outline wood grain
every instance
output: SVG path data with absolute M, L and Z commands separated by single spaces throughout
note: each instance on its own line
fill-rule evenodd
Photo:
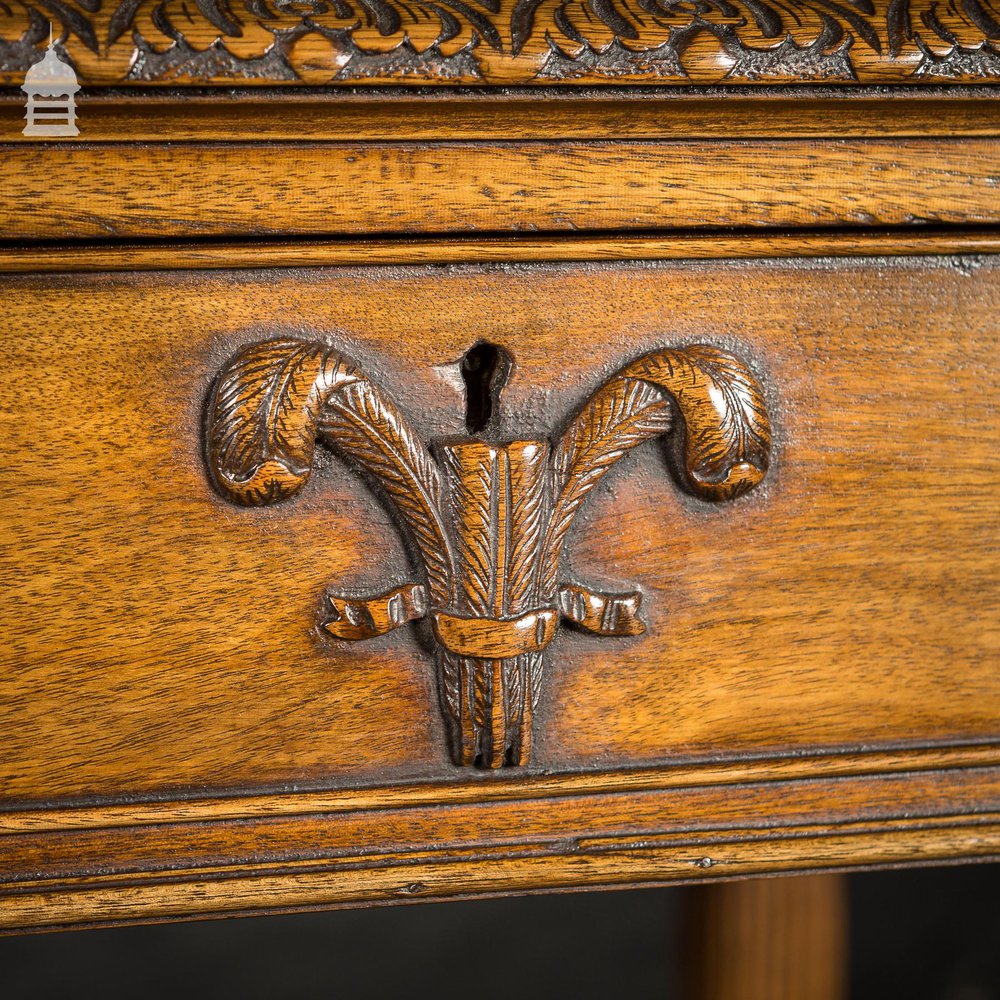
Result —
M 994 228 L 921 231 L 913 228 L 892 230 L 740 232 L 723 235 L 681 234 L 657 236 L 583 235 L 532 235 L 366 238 L 273 240 L 240 242 L 176 241 L 65 244 L 56 246 L 0 245 L 0 273 L 34 273 L 135 271 L 174 269 L 286 268 L 375 265 L 668 260 L 757 259 L 815 257 L 983 255 L 1000 253 L 1000 234 Z
M 439 860 L 417 856 L 402 859 L 404 867 L 343 865 L 344 870 L 322 870 L 251 872 L 236 878 L 220 878 L 217 873 L 174 873 L 162 879 L 83 879 L 59 885 L 26 885 L 3 900 L 1 930 L 60 929 L 77 925 L 95 926 L 210 916 L 234 916 L 395 903 L 572 889 L 636 887 L 704 878 L 701 861 L 683 847 L 654 845 L 639 851 L 628 840 L 592 853 L 584 848 L 570 857 L 523 857 L 483 854 Z M 718 846 L 729 877 L 746 877 L 768 872 L 886 866 L 936 864 L 959 858 L 970 861 L 995 861 L 1000 855 L 1000 824 L 984 822 L 971 831 L 961 826 L 924 829 L 892 829 L 859 836 L 839 833 L 824 837 L 809 832 L 762 847 L 742 840 Z
M 561 612 L 574 624 L 598 636 L 640 635 L 639 594 L 613 595 L 558 584 L 567 535 L 584 502 L 614 466 L 635 447 L 658 436 L 674 436 L 677 481 L 690 494 L 715 502 L 733 500 L 759 485 L 768 469 L 772 433 L 761 386 L 743 361 L 725 350 L 701 344 L 655 350 L 633 360 L 589 396 L 551 449 L 548 438 L 497 443 L 473 437 L 443 441 L 433 452 L 388 393 L 337 350 L 321 341 L 282 337 L 249 344 L 228 361 L 214 382 L 204 439 L 210 479 L 223 497 L 249 508 L 279 504 L 299 494 L 309 481 L 319 439 L 376 482 L 392 502 L 420 559 L 418 581 L 359 601 L 327 592 L 331 615 L 321 626 L 335 638 L 357 641 L 374 638 L 428 615 L 436 642 L 439 694 L 448 718 L 456 764 L 496 768 L 529 763 L 532 713 L 540 695 L 545 651 L 553 639 Z M 482 345 L 462 357 L 462 372 L 473 355 Z M 478 430 L 487 435 L 496 417 Z
M 9 930 L 737 877 L 765 873 L 1000 857 L 1000 681 L 996 669 L 998 607 L 995 354 L 1000 285 L 995 257 L 791 260 L 689 261 L 186 271 L 3 277 L 0 298 L 8 323 L 0 429 L 7 443 L 0 531 L 2 651 L 0 655 L 0 928 Z M 389 515 L 336 461 L 320 462 L 300 495 L 281 507 L 235 510 L 208 488 L 201 443 L 211 378 L 241 345 L 277 334 L 331 339 L 378 376 L 428 439 L 465 434 L 460 357 L 477 340 L 501 344 L 514 361 L 496 418 L 498 435 L 548 434 L 624 363 L 667 343 L 720 342 L 753 362 L 776 420 L 774 462 L 760 491 L 717 510 L 664 489 L 663 455 L 644 445 L 593 493 L 568 558 L 595 578 L 641 584 L 650 628 L 637 638 L 563 637 L 535 714 L 534 763 L 519 777 L 469 780 L 450 764 L 423 633 L 410 624 L 357 648 L 320 638 L 324 590 L 333 579 L 361 588 L 413 572 Z M 781 236 L 714 246 L 783 247 Z M 162 261 L 167 250 L 129 250 Z M 550 240 L 527 252 L 556 252 Z
M 270 867 L 287 860 L 301 868 L 310 861 L 364 859 L 374 866 L 383 855 L 413 851 L 434 854 L 482 851 L 501 856 L 529 850 L 551 854 L 572 853 L 568 840 L 598 845 L 605 840 L 641 843 L 658 840 L 703 851 L 696 859 L 710 858 L 699 868 L 725 874 L 721 859 L 712 857 L 713 844 L 734 839 L 780 839 L 825 828 L 860 833 L 911 827 L 931 829 L 963 822 L 969 830 L 995 822 L 1000 802 L 1000 770 L 993 768 L 959 768 L 887 775 L 874 782 L 870 776 L 757 780 L 713 786 L 690 785 L 671 788 L 649 788 L 640 795 L 617 786 L 598 794 L 545 793 L 524 800 L 512 795 L 503 799 L 417 806 L 403 801 L 394 807 L 292 815 L 129 826 L 67 833 L 7 835 L 0 843 L 5 849 L 4 881 L 9 889 L 44 878 L 63 881 L 98 873 L 112 875 L 168 873 L 172 869 Z
M 983 259 L 685 263 L 184 273 L 3 279 L 7 323 L 4 490 L 20 499 L 3 510 L 5 640 L 0 686 L 5 730 L 2 783 L 7 804 L 157 793 L 162 796 L 451 778 L 421 632 L 407 626 L 360 648 L 325 644 L 317 633 L 322 593 L 332 580 L 357 588 L 408 575 L 410 566 L 387 514 L 338 464 L 320 466 L 305 492 L 287 505 L 250 512 L 230 507 L 207 487 L 201 449 L 203 409 L 212 376 L 239 345 L 282 329 L 330 336 L 379 377 L 427 439 L 464 433 L 459 358 L 480 338 L 505 346 L 515 359 L 497 434 L 514 437 L 528 426 L 547 432 L 625 361 L 668 342 L 721 341 L 759 365 L 776 418 L 776 458 L 762 491 L 716 510 L 664 489 L 660 454 L 643 449 L 590 498 L 569 553 L 570 567 L 644 589 L 648 632 L 631 640 L 578 636 L 563 643 L 536 712 L 536 772 L 814 749 L 989 741 L 998 737 L 996 499 L 995 319 L 1000 293 L 995 261 Z M 85 390 L 73 394 L 72 417 L 53 430 L 51 401 L 64 399 L 67 372 Z
M 683 89 L 673 91 L 619 90 L 613 95 L 544 90 L 461 93 L 440 91 L 411 96 L 404 88 L 389 94 L 368 92 L 260 92 L 234 89 L 227 89 L 225 99 L 198 91 L 128 94 L 89 91 L 82 102 L 82 134 L 69 142 L 260 141 L 492 141 L 572 139 L 627 140 L 697 139 L 879 138 L 933 136 L 996 137 L 1000 132 L 995 93 L 988 88 L 964 88 L 960 91 L 831 89 L 821 92 L 716 92 L 710 97 Z M 0 94 L 0 133 L 5 141 L 19 144 L 39 141 L 21 134 L 24 113 L 23 94 Z
M 752 880 L 699 887 L 691 893 L 685 919 L 685 935 L 688 940 L 686 1000 L 846 1000 L 848 971 L 848 920 L 847 879 L 826 875 Z
M 531 799 L 290 816 L 283 819 L 194 822 L 0 838 L 7 862 L 0 892 L 0 929 L 49 928 L 88 922 L 102 923 L 445 898 L 508 892 L 708 880 L 760 873 L 870 865 L 938 863 L 952 859 L 986 860 L 1000 855 L 1000 773 L 997 769 L 949 768 L 873 780 L 869 777 L 770 781 L 714 787 L 685 786 L 638 795 L 617 789 L 601 796 L 535 796 Z
M 212 796 L 199 792 L 182 799 L 105 800 L 98 804 L 55 802 L 36 808 L 16 806 L 0 810 L 0 834 L 109 829 L 157 824 L 200 823 L 312 814 L 327 814 L 437 805 L 447 806 L 544 798 L 563 795 L 629 794 L 654 790 L 738 785 L 748 783 L 883 776 L 905 773 L 914 784 L 924 783 L 923 772 L 948 769 L 1000 767 L 1000 744 L 905 748 L 897 751 L 825 752 L 797 751 L 776 756 L 742 755 L 739 759 L 717 762 L 673 763 L 658 767 L 638 767 L 609 771 L 593 770 L 523 776 L 518 772 L 507 772 L 504 779 L 359 786 L 307 791 L 272 791 Z
M 85 145 L 0 145 L 0 166 L 6 181 L 0 200 L 0 226 L 9 239 L 360 234 L 754 227 L 888 226 L 918 223 L 982 224 L 1000 222 L 997 172 L 1000 139 L 718 141 L 714 142 L 572 142 L 385 144 L 320 143 Z

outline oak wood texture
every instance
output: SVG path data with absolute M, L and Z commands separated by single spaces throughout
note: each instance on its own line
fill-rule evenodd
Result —
M 668 228 L 891 226 L 919 223 L 982 224 L 1000 222 L 997 174 L 1000 139 L 922 139 L 640 142 L 384 143 L 280 143 L 0 146 L 0 167 L 6 180 L 0 201 L 0 227 L 9 239 L 357 234 L 657 229 Z
M 924 772 L 973 768 L 978 773 L 1000 764 L 1000 747 L 995 744 L 914 747 L 893 751 L 795 753 L 775 756 L 749 756 L 722 762 L 691 762 L 613 771 L 590 770 L 550 774 L 507 772 L 502 780 L 361 786 L 307 791 L 214 796 L 200 793 L 188 798 L 103 801 L 99 804 L 55 803 L 35 808 L 18 806 L 0 811 L 0 834 L 96 830 L 154 824 L 200 823 L 324 813 L 339 813 L 434 805 L 450 806 L 558 796 L 605 795 L 615 792 L 630 793 L 669 789 L 729 786 L 758 782 L 783 782 L 799 779 L 833 779 L 906 773 L 916 784 L 927 784 Z
M 848 907 L 846 878 L 834 875 L 772 878 L 700 886 L 687 897 L 684 934 L 687 939 L 687 1000 L 847 1000 L 848 959 Z
M 172 269 L 293 268 L 324 266 L 613 261 L 707 259 L 758 259 L 815 257 L 983 255 L 1000 253 L 1000 236 L 994 229 L 948 229 L 944 231 L 898 230 L 864 230 L 852 232 L 783 231 L 729 233 L 725 235 L 679 234 L 621 236 L 617 235 L 516 234 L 472 237 L 303 239 L 236 242 L 162 241 L 70 244 L 58 246 L 0 245 L 0 273 L 31 273 L 133 271 Z
M 663 0 L 635 9 L 621 0 L 543 2 L 539 0 L 487 0 L 483 3 L 444 2 L 430 9 L 389 0 L 290 7 L 235 0 L 203 0 L 196 6 L 126 0 L 99 5 L 73 0 L 55 5 L 29 0 L 11 0 L 0 12 L 0 82 L 19 84 L 47 38 L 48 21 L 55 21 L 60 47 L 88 85 L 293 84 L 617 84 L 635 82 L 669 85 L 796 82 L 828 84 L 996 81 L 1000 59 L 1000 15 L 993 0 L 974 0 L 943 6 L 930 0 L 877 0 L 847 5 L 805 0 L 689 4 Z
M 650 140 L 654 139 L 865 138 L 937 136 L 997 136 L 1000 132 L 997 91 L 984 87 L 943 90 L 796 89 L 707 93 L 685 89 L 651 92 L 643 88 L 615 90 L 614 94 L 548 90 L 463 93 L 446 91 L 413 95 L 402 89 L 392 92 L 270 92 L 227 89 L 225 98 L 197 91 L 147 92 L 140 95 L 90 90 L 84 97 L 82 135 L 63 142 L 264 141 L 413 141 L 550 139 Z M 39 144 L 39 139 L 21 135 L 24 115 L 23 94 L 0 94 L 0 134 L 5 142 Z

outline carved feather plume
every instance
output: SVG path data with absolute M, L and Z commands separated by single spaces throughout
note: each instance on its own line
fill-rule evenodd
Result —
M 495 576 L 496 567 L 492 557 L 492 540 L 495 532 L 492 520 L 492 486 L 493 470 L 491 462 L 469 460 L 468 450 L 459 450 L 443 447 L 440 457 L 452 496 L 455 522 L 455 553 L 459 570 L 455 575 L 455 602 L 458 609 L 486 616 L 491 612 L 493 596 L 497 583 Z M 491 450 L 485 445 L 476 450 L 485 455 Z
M 257 506 L 281 501 L 298 493 L 309 479 L 315 446 L 319 414 L 324 401 L 334 391 L 359 379 L 362 375 L 333 350 L 323 345 L 290 339 L 276 339 L 247 347 L 228 363 L 216 383 L 209 409 L 209 465 L 219 491 L 240 504 Z
M 562 546 L 568 528 L 587 495 L 607 472 L 628 451 L 647 439 L 672 430 L 672 405 L 682 420 L 684 462 L 680 472 L 684 485 L 703 499 L 728 500 L 756 486 L 767 472 L 772 435 L 760 385 L 742 361 L 725 351 L 701 344 L 688 347 L 651 352 L 627 366 L 594 393 L 561 437 L 553 462 L 557 499 L 546 541 L 543 586 L 555 586 Z
M 534 442 L 524 442 L 510 446 L 511 453 L 516 449 L 518 461 L 513 461 L 510 466 L 510 487 L 511 505 L 509 516 L 511 538 L 507 586 L 508 612 L 519 613 L 537 606 L 539 600 L 546 602 L 554 598 L 551 592 L 541 593 L 539 589 L 541 560 L 546 526 L 549 514 L 549 487 L 548 446 Z
M 425 445 L 393 403 L 381 394 L 357 368 L 327 346 L 284 337 L 244 348 L 224 369 L 214 391 L 209 412 L 209 464 L 220 491 L 237 502 L 249 505 L 273 504 L 297 494 L 308 480 L 318 436 L 322 435 L 330 445 L 358 462 L 374 476 L 393 499 L 410 528 L 425 564 L 432 598 L 439 601 L 448 592 L 451 567 L 450 543 L 442 522 L 439 474 Z
M 392 499 L 411 531 L 426 569 L 432 604 L 439 605 L 448 598 L 453 562 L 451 544 L 443 523 L 440 474 L 427 448 L 399 409 L 366 378 L 362 378 L 328 397 L 320 416 L 319 431 L 330 446 L 357 462 L 374 476 Z
M 755 486 L 767 472 L 771 435 L 761 389 L 747 367 L 727 352 L 704 346 L 654 351 L 629 364 L 593 393 L 553 448 L 548 441 L 518 440 L 499 445 L 472 438 L 440 443 L 439 465 L 401 411 L 358 368 L 325 345 L 280 337 L 242 350 L 223 370 L 211 397 L 207 436 L 209 465 L 220 492 L 245 505 L 272 504 L 294 495 L 306 485 L 319 439 L 371 474 L 393 502 L 412 533 L 427 574 L 427 585 L 413 582 L 367 599 L 328 596 L 330 614 L 323 627 L 336 638 L 367 639 L 430 613 L 436 638 L 440 700 L 451 729 L 456 763 L 492 767 L 526 763 L 530 756 L 532 719 L 539 698 L 547 648 L 561 615 L 594 635 L 636 635 L 642 632 L 638 594 L 605 594 L 557 583 L 561 550 L 574 517 L 600 480 L 628 451 L 652 437 L 676 431 L 683 484 L 705 499 L 727 499 Z
M 437 652 L 437 662 L 439 673 L 439 691 L 443 706 L 447 715 L 451 716 L 456 722 L 460 724 L 461 704 L 461 689 L 464 658 L 440 648 Z
M 706 345 L 695 345 L 682 349 L 667 349 L 650 353 L 624 368 L 622 376 L 642 379 L 662 388 L 674 399 L 684 423 L 684 459 L 680 470 L 685 485 L 698 496 L 711 500 L 727 500 L 746 492 L 760 483 L 768 469 L 771 444 L 771 430 L 761 387 L 744 363 L 726 351 Z
M 668 431 L 671 425 L 670 407 L 660 391 L 653 386 L 635 380 L 617 376 L 598 389 L 571 422 L 561 438 L 553 456 L 556 499 L 544 546 L 544 560 L 541 581 L 542 592 L 553 593 L 557 583 L 559 560 L 566 533 L 584 500 L 610 468 L 630 450 L 646 440 Z
M 524 676 L 527 666 L 527 654 L 517 657 L 506 659 L 502 662 L 502 696 L 504 700 L 504 710 L 508 725 L 512 729 L 516 727 L 521 718 Z

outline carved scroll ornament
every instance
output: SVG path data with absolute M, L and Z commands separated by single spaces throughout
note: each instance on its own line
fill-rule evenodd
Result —
M 336 639 L 364 640 L 428 616 L 436 641 L 439 690 L 457 764 L 494 767 L 529 761 L 532 718 L 540 693 L 546 649 L 555 637 L 560 619 L 598 636 L 640 635 L 639 593 L 605 594 L 560 581 L 560 562 L 568 530 L 587 496 L 620 458 L 643 441 L 665 434 L 675 439 L 677 479 L 693 495 L 712 501 L 729 500 L 757 486 L 768 469 L 771 436 L 761 388 L 747 367 L 730 353 L 704 344 L 653 351 L 625 366 L 592 394 L 556 441 L 528 440 L 494 443 L 473 438 L 440 442 L 432 452 L 397 406 L 356 367 L 328 345 L 278 338 L 246 347 L 224 367 L 215 387 L 209 409 L 208 456 L 212 477 L 223 496 L 250 507 L 280 502 L 297 494 L 308 481 L 318 440 L 375 477 L 400 513 L 423 564 L 423 578 L 365 600 L 329 595 L 325 630 Z
M 70 61 L 85 87 L 188 83 L 314 85 L 373 83 L 481 84 L 505 86 L 530 83 L 660 83 L 675 84 L 988 82 L 1000 79 L 1000 11 L 995 0 L 645 0 L 443 0 L 432 3 L 408 3 L 403 0 L 8 0 L 0 5 L 0 83 L 19 85 L 27 68 L 41 57 L 53 22 L 61 55 Z

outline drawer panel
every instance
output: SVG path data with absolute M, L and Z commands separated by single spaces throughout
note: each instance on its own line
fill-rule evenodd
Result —
M 357 361 L 429 440 L 467 434 L 461 359 L 480 340 L 501 346 L 513 362 L 499 401 L 500 439 L 552 434 L 613 371 L 655 347 L 708 342 L 741 356 L 761 380 L 775 430 L 772 464 L 760 488 L 727 504 L 707 504 L 676 489 L 657 443 L 638 447 L 593 491 L 570 535 L 569 573 L 579 584 L 642 592 L 646 634 L 620 639 L 559 630 L 535 714 L 532 760 L 524 776 L 803 753 L 992 742 L 999 715 L 995 352 L 1000 285 L 996 257 L 746 261 L 209 271 L 3 277 L 5 492 L 2 535 L 5 580 L 0 785 L 6 806 L 297 788 L 344 788 L 400 781 L 466 782 L 475 774 L 452 764 L 436 695 L 431 633 L 422 622 L 358 644 L 321 638 L 322 593 L 384 590 L 419 573 L 388 507 L 343 462 L 320 449 L 312 480 L 298 497 L 273 506 L 241 508 L 218 496 L 207 479 L 203 427 L 211 381 L 241 346 L 278 335 L 326 340 Z

